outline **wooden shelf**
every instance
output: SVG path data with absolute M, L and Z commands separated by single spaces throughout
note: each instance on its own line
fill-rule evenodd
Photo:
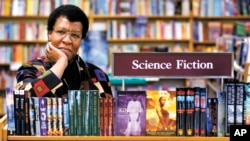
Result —
M 128 137 L 124 136 L 43 136 L 45 137 L 37 136 L 28 137 L 26 136 L 8 136 L 8 141 L 81 141 L 86 140 L 88 141 L 93 140 L 98 141 L 96 140 L 107 141 L 116 141 L 114 140 L 132 141 L 136 140 L 137 141 L 158 141 L 162 140 L 167 141 L 229 141 L 229 137 L 176 137 L 158 136 L 136 136 L 138 137 L 132 136 Z

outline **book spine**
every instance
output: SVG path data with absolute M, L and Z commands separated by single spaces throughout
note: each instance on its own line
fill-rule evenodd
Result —
M 57 136 L 58 134 L 58 114 L 57 111 L 58 113 L 58 109 L 57 105 L 58 103 L 57 102 L 57 98 L 53 97 L 52 100 L 52 134 L 53 136 Z
M 186 121 L 185 130 L 186 131 L 185 135 L 188 136 L 193 136 L 194 134 L 194 89 L 192 88 L 187 88 L 186 91 L 186 97 L 185 101 L 186 105 L 185 104 L 186 110 L 186 114 L 185 112 L 186 119 L 185 117 Z
M 14 104 L 15 118 L 15 125 L 16 135 L 21 135 L 21 127 L 20 112 L 20 108 L 19 110 L 20 106 L 20 97 L 19 90 L 14 90 Z
M 103 101 L 104 101 L 103 106 L 103 115 L 104 115 L 103 119 L 104 125 L 103 124 L 104 128 L 104 136 L 109 136 L 108 126 L 109 122 L 109 115 L 108 110 L 109 112 L 108 107 L 108 98 L 104 98 Z
M 62 99 L 63 98 L 59 97 L 57 99 L 57 106 L 58 112 L 57 113 L 58 127 L 58 131 L 57 136 L 63 136 L 63 110 Z
M 29 107 L 30 109 L 29 104 L 30 92 L 25 90 L 24 92 L 25 94 L 24 93 L 25 97 L 25 103 L 24 101 L 25 105 L 25 135 L 31 135 L 30 128 L 30 121 L 29 116 L 30 118 L 29 113 L 30 115 L 29 111 Z
M 206 136 L 206 115 L 207 99 L 207 88 L 200 88 L 200 102 L 201 106 L 200 113 L 200 136 Z
M 216 93 L 218 101 L 218 113 L 217 111 L 218 118 L 217 123 L 218 121 L 217 126 L 217 135 L 220 137 L 224 137 L 225 135 L 225 115 L 226 99 L 226 95 L 225 91 L 221 91 Z
M 30 132 L 31 136 L 35 136 L 36 132 L 35 125 L 35 113 L 34 100 L 31 96 L 29 99 L 29 113 L 30 127 Z
M 206 136 L 217 136 L 217 111 L 218 103 L 217 98 L 207 98 L 207 125 Z
M 75 115 L 77 115 L 75 121 L 76 121 L 77 133 L 75 134 L 79 135 L 83 135 L 83 119 L 82 121 L 83 115 L 82 110 L 82 106 L 83 102 L 82 104 L 81 92 L 77 90 L 75 93 L 76 95 L 76 108 Z
M 69 135 L 73 135 L 71 136 L 75 135 L 75 123 L 74 116 L 75 104 L 74 106 L 75 100 L 75 94 L 74 90 L 69 90 L 68 94 L 69 106 L 69 116 L 70 114 L 69 119 Z
M 93 103 L 93 107 L 92 114 L 93 115 L 92 122 L 92 134 L 90 135 L 96 136 L 100 136 L 100 121 L 99 114 L 100 116 L 100 111 L 99 106 L 100 108 L 99 101 L 99 91 L 97 90 L 90 90 L 91 94 L 93 98 L 92 103 Z
M 245 83 L 244 88 L 244 94 L 245 92 L 244 97 L 244 117 L 243 121 L 244 119 L 244 124 L 246 125 L 250 125 L 250 83 L 248 82 L 249 83 Z
M 102 136 L 106 135 L 104 133 L 104 98 L 100 98 L 99 103 L 100 101 L 100 135 Z
M 194 107 L 195 105 L 194 110 L 194 136 L 199 136 L 200 134 L 199 130 L 200 132 L 200 89 L 199 87 L 195 87 L 194 90 Z
M 225 85 L 226 89 L 226 117 L 225 130 L 226 128 L 225 133 L 225 135 L 228 136 L 230 135 L 230 125 L 234 125 L 235 123 L 235 83 L 228 83 Z
M 87 136 L 91 135 L 90 128 L 91 130 L 90 125 L 90 121 L 89 123 L 90 119 L 90 106 L 91 108 L 90 103 L 90 95 L 89 91 L 86 91 L 85 94 L 86 98 L 85 99 L 85 122 L 84 120 L 85 126 L 85 135 Z
M 236 111 L 235 115 L 236 113 L 235 117 L 236 115 L 235 120 L 235 124 L 240 125 L 244 124 L 243 123 L 243 109 L 244 93 L 244 85 L 246 85 L 242 82 L 237 82 L 239 83 L 236 83 L 236 99 L 235 103 L 236 101 L 235 113 Z
M 85 135 L 86 134 L 85 131 L 86 130 L 85 123 L 85 119 L 86 117 L 85 112 L 86 108 L 85 110 L 86 106 L 86 90 L 80 90 L 81 95 L 81 99 L 82 105 L 81 103 L 82 109 L 81 107 L 82 112 L 81 110 L 82 114 L 82 120 L 81 118 L 82 126 L 82 134 Z
M 52 126 L 53 128 L 52 122 L 53 124 L 52 120 L 53 122 L 52 113 L 52 98 L 51 97 L 47 97 L 47 122 L 48 128 L 47 126 L 48 130 L 48 136 L 52 136 L 53 134 L 52 135 L 53 131 L 53 129 Z
M 176 124 L 176 135 L 179 136 L 183 136 L 185 135 L 184 131 L 185 127 L 185 89 L 183 88 L 176 88 L 176 95 L 177 103 L 176 101 L 177 107 L 177 115 L 176 119 L 177 117 Z
M 113 136 L 114 134 L 114 123 L 113 125 L 114 117 L 114 98 L 110 97 L 109 99 L 108 97 L 108 106 L 109 104 L 108 109 L 108 119 L 109 123 L 108 121 L 109 125 L 109 127 L 108 130 L 109 128 L 108 136 Z
M 34 105 L 35 115 L 35 132 L 36 130 L 35 134 L 36 136 L 40 136 L 41 135 L 40 128 L 40 117 L 39 108 L 40 110 L 39 105 L 39 97 L 33 97 L 34 101 Z
M 7 114 L 7 120 L 8 128 L 7 126 L 8 135 L 15 135 L 15 116 L 14 101 L 14 91 L 10 88 L 6 88 L 5 92 L 6 96 L 6 100 Z
M 63 126 L 64 130 L 63 129 L 64 133 L 64 136 L 68 136 L 69 134 L 69 113 L 70 115 L 69 110 L 68 103 L 69 105 L 68 100 L 68 98 L 64 98 L 62 99 L 63 105 L 63 122 L 64 128 Z
M 25 99 L 24 90 L 19 90 L 20 98 L 20 113 L 21 127 L 21 135 L 25 135 L 25 130 L 26 132 L 25 125 Z
M 40 130 L 41 136 L 46 136 L 48 135 L 47 120 L 47 107 L 46 109 L 47 105 L 47 101 L 45 100 L 48 100 L 44 97 L 40 97 L 39 100 L 39 106 L 40 122 Z

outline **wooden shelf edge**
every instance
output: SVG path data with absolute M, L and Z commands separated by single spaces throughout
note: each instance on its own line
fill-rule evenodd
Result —
M 162 140 L 169 141 L 229 141 L 229 138 L 227 137 L 180 137 L 162 136 L 128 136 L 130 137 L 122 136 L 43 136 L 45 137 L 37 136 L 28 136 L 30 137 L 24 136 L 8 136 L 7 140 L 10 141 L 60 141 L 78 141 L 89 140 L 87 141 L 93 140 L 98 141 L 96 140 L 107 141 L 122 140 L 131 141 L 135 141 L 133 140 L 140 141 L 158 141 Z

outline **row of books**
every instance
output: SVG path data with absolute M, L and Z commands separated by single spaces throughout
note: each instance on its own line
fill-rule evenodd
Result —
M 69 90 L 67 97 L 31 97 L 29 92 L 24 90 L 18 90 L 6 89 L 6 102 L 7 106 L 8 128 L 8 135 L 18 135 L 45 136 L 89 136 L 112 135 L 113 131 L 113 121 L 112 116 L 114 112 L 112 108 L 113 107 L 114 99 L 110 98 L 105 99 L 99 98 L 99 94 L 98 90 Z
M 226 82 L 223 91 L 217 92 L 215 97 L 208 96 L 207 88 L 203 87 L 179 87 L 174 91 L 160 90 L 116 91 L 114 97 L 109 99 L 99 97 L 98 91 L 70 90 L 67 97 L 63 98 L 45 98 L 29 97 L 27 92 L 7 89 L 6 94 L 8 121 L 8 129 L 10 135 L 46 135 L 91 136 L 93 135 L 98 136 L 230 136 L 230 125 L 249 125 L 249 102 L 249 92 L 250 84 L 242 82 Z M 40 105 L 45 103 L 45 107 Z M 41 130 L 43 126 L 45 130 Z M 57 105 L 52 104 L 56 102 Z
M 190 39 L 190 27 L 189 23 L 185 21 L 165 20 L 161 20 L 149 21 L 146 17 L 138 16 L 133 24 L 131 21 L 122 21 L 112 20 L 107 23 L 108 39 L 128 39 L 132 38 L 147 39 Z
M 44 55 L 44 50 L 46 45 L 38 44 L 14 44 L 12 45 L 0 45 L 0 50 L 2 53 L 0 57 L 0 63 L 12 63 L 17 62 L 21 63 L 26 62 L 37 57 Z
M 0 40 L 27 40 L 25 41 L 40 40 L 45 41 L 47 38 L 47 26 L 45 22 L 26 22 L 20 21 L 22 22 L 1 22 L 0 25 L 0 32 L 3 33 L 7 33 L 5 34 L 0 35 Z
M 192 4 L 193 8 L 193 15 L 196 16 L 236 16 L 241 15 L 245 16 L 250 14 L 250 9 L 248 8 L 250 4 L 250 1 L 248 0 L 193 0 Z
M 90 1 L 91 0 L 0 0 L 0 15 L 3 16 L 44 16 L 48 16 L 51 12 L 51 11 L 57 7 L 62 4 L 72 4 L 77 5 L 83 9 L 87 14 L 89 13 Z
M 179 15 L 189 15 L 190 11 L 190 9 L 189 5 L 191 1 L 189 0 L 142 0 L 113 0 L 107 1 L 97 0 L 92 3 L 93 7 L 93 10 L 94 14 L 99 15 L 118 15 L 116 14 L 129 16 L 132 15 L 147 15 L 145 16 L 154 15 L 164 15 L 168 16 Z

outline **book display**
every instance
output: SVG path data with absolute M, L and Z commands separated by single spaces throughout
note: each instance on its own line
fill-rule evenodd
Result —
M 188 87 L 188 78 L 202 77 L 206 79 L 207 68 L 201 71 L 186 69 L 192 64 L 193 69 L 197 63 L 201 68 L 205 63 L 200 60 L 191 60 L 196 63 L 188 62 L 190 58 L 186 60 L 178 60 L 180 69 L 175 71 L 170 70 L 175 66 L 165 60 L 161 64 L 168 71 L 159 71 L 152 77 L 157 77 L 156 84 L 163 85 L 165 79 L 178 79 L 185 81 L 183 86 L 175 85 L 176 89 L 169 91 L 169 101 L 161 105 L 160 102 L 165 100 L 160 92 L 155 96 L 151 95 L 149 90 L 137 91 L 141 95 L 136 97 L 141 102 L 141 107 L 135 101 L 132 107 L 136 105 L 141 117 L 134 121 L 129 116 L 129 105 L 129 100 L 133 99 L 134 91 L 119 91 L 115 89 L 116 98 L 100 99 L 91 92 L 70 91 L 67 98 L 58 99 L 42 98 L 44 99 L 30 98 L 25 91 L 12 94 L 7 88 L 13 88 L 15 81 L 15 71 L 21 63 L 43 54 L 47 41 L 47 33 L 46 24 L 48 16 L 53 9 L 59 5 L 69 3 L 81 7 L 87 14 L 91 22 L 104 24 L 106 31 L 90 31 L 86 42 L 82 42 L 83 49 L 80 53 L 84 56 L 99 54 L 98 58 L 85 57 L 86 61 L 93 62 L 115 77 L 112 67 L 126 64 L 130 59 L 124 60 L 119 65 L 112 61 L 113 53 L 149 53 L 156 52 L 160 54 L 170 53 L 192 53 L 223 52 L 222 46 L 217 47 L 217 39 L 221 37 L 232 38 L 233 34 L 243 38 L 250 33 L 249 10 L 250 0 L 244 0 L 239 1 L 233 0 L 92 0 L 0 0 L 0 32 L 7 33 L 0 35 L 0 102 L 5 104 L 6 108 L 0 108 L 0 114 L 7 112 L 0 120 L 0 140 L 6 141 L 23 140 L 29 141 L 42 140 L 108 140 L 133 140 L 200 141 L 229 141 L 229 125 L 240 124 L 249 124 L 249 87 L 248 83 L 225 83 L 223 91 L 217 92 L 215 98 L 209 97 L 207 87 Z M 134 63 L 137 68 L 132 71 L 124 70 L 122 77 L 136 77 L 134 71 L 141 67 L 146 67 L 137 75 L 143 78 L 143 89 L 148 87 L 145 77 L 152 75 L 147 69 L 151 67 L 150 60 L 138 60 Z M 249 76 L 248 56 L 249 52 L 248 45 L 243 45 L 242 49 L 237 52 L 238 62 L 245 70 L 245 76 Z M 132 81 L 133 89 L 142 83 Z M 228 63 L 224 62 L 221 70 L 226 70 Z M 220 74 L 214 73 L 213 77 L 224 77 Z M 117 111 L 117 105 L 124 105 Z M 249 78 L 244 77 L 244 82 L 248 82 Z M 137 127 L 137 129 L 132 128 L 132 122 Z M 93 37 L 100 37 L 93 40 L 87 40 Z M 175 75 L 175 73 L 184 74 L 181 76 Z M 126 92 L 126 98 L 118 98 L 124 96 Z M 94 43 L 96 48 L 92 47 Z M 214 58 L 218 59 L 216 54 Z M 144 72 L 148 71 L 146 76 Z

